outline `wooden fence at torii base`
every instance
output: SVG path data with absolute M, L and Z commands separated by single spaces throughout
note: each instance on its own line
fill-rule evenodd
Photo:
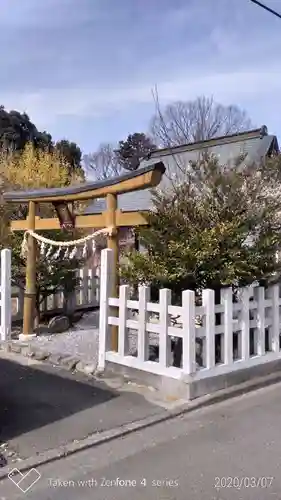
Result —
M 75 291 L 68 300 L 69 304 L 73 310 L 85 310 L 99 307 L 99 267 L 94 269 L 85 265 L 85 267 L 77 271 L 77 275 L 80 280 L 80 282 Z M 59 313 L 63 311 L 64 297 L 64 291 L 58 291 L 58 292 L 47 297 L 41 304 L 40 309 L 41 313 Z M 18 321 L 23 319 L 24 290 L 16 286 L 12 286 L 11 290 L 12 302 L 11 307 L 12 321 Z
M 3 249 L 0 254 L 1 261 L 0 290 L 0 338 L 2 342 L 11 339 L 12 325 L 12 321 L 22 320 L 23 316 L 23 297 L 24 291 L 17 287 L 11 285 L 11 249 Z M 81 280 L 80 284 L 76 289 L 71 299 L 73 308 L 77 310 L 90 309 L 95 307 L 99 307 L 99 268 L 95 269 L 86 267 L 77 271 L 78 276 Z M 49 311 L 54 313 L 62 311 L 63 303 L 63 290 L 56 294 L 49 296 L 41 305 L 41 311 L 45 312 Z

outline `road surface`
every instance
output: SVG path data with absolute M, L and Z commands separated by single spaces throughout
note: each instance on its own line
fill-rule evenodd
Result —
M 281 383 L 208 408 L 197 411 L 131 435 L 47 465 L 39 467 L 40 479 L 25 494 L 7 478 L 0 483 L 0 500 L 17 500 L 21 498 L 48 500 L 122 500 L 271 500 L 281 499 L 281 417 Z M 29 484 L 28 476 L 22 484 L 24 490 Z

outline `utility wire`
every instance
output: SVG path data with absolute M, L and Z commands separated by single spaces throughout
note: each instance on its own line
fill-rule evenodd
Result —
M 267 6 L 257 0 L 249 0 L 253 3 L 259 6 L 265 10 L 271 13 L 277 17 L 281 19 L 281 14 L 280 14 Z

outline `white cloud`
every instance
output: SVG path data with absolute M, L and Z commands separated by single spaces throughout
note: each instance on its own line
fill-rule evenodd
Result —
M 2 100 L 8 109 L 12 108 L 27 112 L 38 125 L 51 123 L 60 116 L 95 117 L 105 116 L 118 111 L 125 111 L 131 107 L 149 103 L 153 106 L 152 88 L 157 85 L 161 105 L 174 100 L 185 100 L 195 98 L 199 95 L 213 95 L 215 99 L 225 104 L 247 102 L 252 103 L 268 96 L 280 95 L 281 89 L 281 64 L 267 67 L 266 72 L 257 68 L 248 71 L 218 72 L 198 75 L 187 72 L 181 75 L 176 75 L 168 80 L 154 81 L 147 79 L 138 85 L 134 81 L 126 87 L 122 86 L 98 88 L 94 87 L 61 89 L 43 89 L 36 93 L 2 93 Z
M 94 0 L 92 3 L 87 0 L 80 0 L 80 6 L 77 10 L 77 0 L 47 0 L 42 1 L 38 0 L 0 0 L 0 26 L 12 28 L 37 28 L 42 25 L 46 28 L 62 27 L 66 19 L 68 26 L 76 24 L 80 22 L 86 22 L 89 18 L 89 8 L 92 14 L 94 11 L 97 18 L 102 12 L 102 5 L 100 0 Z
M 53 123 L 61 116 L 82 118 L 87 117 L 97 118 L 111 115 L 118 111 L 125 112 L 143 105 L 151 105 L 152 113 L 154 108 L 152 93 L 153 86 L 157 85 L 161 105 L 171 101 L 193 99 L 200 95 L 214 96 L 216 100 L 225 104 L 237 104 L 249 109 L 271 109 L 272 115 L 278 116 L 274 101 L 279 101 L 281 86 L 281 65 L 279 61 L 280 29 L 272 18 L 246 1 L 244 7 L 236 0 L 228 0 L 228 10 L 225 6 L 226 0 L 201 0 L 183 3 L 180 7 L 163 9 L 162 17 L 157 10 L 159 36 L 171 40 L 166 51 L 159 42 L 158 36 L 148 38 L 152 30 L 151 24 L 147 26 L 148 18 L 137 30 L 141 39 L 141 44 L 128 43 L 127 39 L 118 36 L 119 30 L 112 35 L 112 42 L 119 65 L 114 66 L 115 61 L 103 47 L 99 47 L 100 65 L 90 56 L 86 67 L 79 42 L 73 51 L 65 41 L 66 51 L 63 46 L 44 81 L 45 89 L 35 85 L 30 74 L 30 88 L 36 88 L 35 92 L 22 89 L 14 93 L 1 88 L 1 101 L 8 109 L 12 108 L 27 112 L 39 128 L 51 129 Z M 61 0 L 62 9 L 54 17 L 49 14 L 56 11 L 56 0 L 47 0 L 45 8 L 39 1 L 35 10 L 30 11 L 33 0 L 26 5 L 18 0 L 25 22 L 34 23 L 39 12 L 41 19 L 46 17 L 46 23 L 63 22 L 69 0 Z M 20 22 L 19 18 L 7 12 L 8 0 L 0 0 L 0 7 L 5 5 L 4 16 L 8 24 Z M 55 79 L 60 70 L 69 82 L 66 88 L 48 88 L 48 84 L 60 86 Z M 89 2 L 83 2 L 83 8 L 74 11 L 85 20 Z M 39 66 L 33 68 L 40 73 L 40 64 L 45 64 L 44 52 L 40 46 Z M 103 11 L 96 9 L 95 16 L 109 14 L 105 7 Z M 99 5 L 103 3 L 99 0 L 91 0 Z M 86 45 L 90 47 L 90 37 Z M 17 15 L 21 12 L 18 6 Z M 97 84 L 103 80 L 105 84 Z M 21 52 L 16 52 L 22 58 Z M 136 110 L 136 124 L 138 119 Z

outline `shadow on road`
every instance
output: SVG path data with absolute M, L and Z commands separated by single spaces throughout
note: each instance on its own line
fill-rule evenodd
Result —
M 102 383 L 96 383 L 78 381 L 73 379 L 70 374 L 60 372 L 54 373 L 54 369 L 46 367 L 25 366 L 9 360 L 0 359 L 0 440 L 6 441 L 20 435 L 42 427 L 107 402 L 118 396 L 118 393 L 104 388 Z M 95 424 L 92 420 L 91 426 L 95 432 Z M 73 438 L 75 438 L 75 428 L 72 428 Z

